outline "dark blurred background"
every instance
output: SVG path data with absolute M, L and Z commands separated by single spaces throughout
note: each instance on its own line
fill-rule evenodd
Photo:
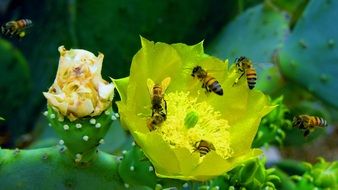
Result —
M 41 114 L 46 108 L 46 101 L 42 94 L 52 84 L 57 69 L 59 56 L 57 48 L 63 44 L 67 49 L 74 48 L 85 49 L 94 53 L 101 52 L 105 55 L 102 75 L 105 80 L 109 77 L 118 78 L 128 76 L 131 60 L 140 47 L 140 35 L 150 40 L 171 43 L 181 42 L 192 45 L 203 40 L 208 53 L 233 62 L 236 57 L 244 55 L 257 62 L 260 78 L 256 86 L 274 98 L 283 94 L 285 102 L 295 114 L 307 111 L 311 114 L 318 114 L 328 119 L 331 123 L 328 130 L 323 130 L 312 138 L 299 141 L 299 136 L 287 138 L 285 145 L 298 144 L 306 153 L 307 146 L 312 146 L 311 141 L 317 136 L 330 135 L 328 139 L 338 137 L 336 128 L 338 101 L 338 90 L 336 81 L 338 60 L 337 44 L 338 36 L 338 29 L 330 18 L 335 18 L 338 7 L 334 1 L 326 1 L 320 4 L 316 1 L 301 0 L 296 2 L 290 2 L 286 0 L 188 0 L 184 1 L 178 0 L 153 1 L 149 0 L 81 0 L 32 0 L 28 1 L 12 0 L 0 0 L 0 24 L 2 25 L 9 21 L 25 18 L 33 20 L 33 27 L 27 29 L 25 37 L 21 39 L 2 35 L 0 39 L 0 114 L 6 121 L 0 121 L 0 146 L 12 148 L 40 147 L 56 143 L 56 137 Z M 112 151 L 123 148 L 130 139 L 117 125 L 111 133 L 106 147 Z M 337 142 L 323 141 L 323 146 L 333 153 L 328 159 L 337 159 Z M 285 151 L 284 155 L 298 157 L 291 152 L 300 152 L 298 148 Z M 309 160 L 324 153 L 309 155 Z M 322 39 L 318 39 L 319 33 Z
M 12 146 L 14 142 L 19 136 L 32 130 L 45 107 L 46 99 L 41 95 L 52 84 L 57 68 L 59 56 L 57 48 L 63 44 L 67 49 L 76 48 L 85 49 L 96 54 L 100 51 L 105 55 L 102 74 L 104 78 L 112 77 L 117 78 L 128 76 L 131 61 L 133 56 L 140 47 L 140 35 L 151 40 L 170 43 L 179 42 L 191 44 L 197 43 L 206 38 L 207 44 L 226 23 L 243 9 L 236 0 L 227 2 L 219 0 L 205 1 L 201 0 L 193 1 L 183 1 L 177 0 L 161 1 L 139 0 L 122 0 L 110 1 L 100 0 L 96 1 L 92 0 L 77 1 L 73 0 L 46 1 L 36 0 L 27 1 L 13 0 L 2 0 L 0 4 L 0 23 L 4 25 L 7 21 L 25 18 L 33 20 L 33 27 L 28 29 L 23 39 L 2 36 L 1 43 L 2 48 L 0 61 L 4 63 L 3 56 L 8 56 L 6 65 L 2 65 L 1 97 L 2 97 L 0 115 L 7 120 L 1 124 L 2 137 L 8 132 L 10 139 L 2 143 Z

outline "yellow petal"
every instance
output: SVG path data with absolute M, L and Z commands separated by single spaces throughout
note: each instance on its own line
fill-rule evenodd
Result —
M 127 89 L 129 81 L 129 77 L 124 77 L 126 78 L 116 79 L 112 79 L 111 77 L 111 79 L 116 87 L 117 90 L 121 98 L 121 101 L 125 103 L 126 103 L 127 97 Z
M 247 109 L 244 113 L 241 118 L 235 121 L 231 125 L 230 132 L 231 142 L 234 146 L 232 147 L 235 153 L 235 154 L 239 154 L 251 147 L 251 144 L 257 132 L 261 120 L 264 116 L 275 108 L 275 106 L 269 106 L 269 101 L 267 97 L 262 93 L 258 91 L 252 91 L 249 96 L 247 105 Z
M 146 155 L 150 160 L 154 166 L 157 173 L 174 173 L 174 174 L 180 171 L 179 164 L 174 151 L 173 150 L 166 142 L 164 142 L 161 136 L 155 133 L 142 133 L 135 131 L 133 133 L 134 138 L 137 143 L 144 151 Z
M 210 155 L 206 155 L 202 162 L 193 172 L 196 177 L 196 180 L 206 180 L 211 178 L 214 176 L 218 176 L 223 174 L 228 171 L 229 171 L 245 161 L 256 157 L 263 153 L 262 152 L 262 151 L 258 149 L 253 149 L 244 153 L 231 158 L 226 160 L 216 155 L 215 156 L 215 152 L 211 152 Z
M 49 93 L 43 92 L 43 94 L 46 98 L 47 99 L 49 104 L 53 105 L 58 109 L 61 114 L 66 115 L 67 113 L 68 106 L 68 102 L 66 101 L 65 100 L 64 95 L 62 94 L 57 95 Z

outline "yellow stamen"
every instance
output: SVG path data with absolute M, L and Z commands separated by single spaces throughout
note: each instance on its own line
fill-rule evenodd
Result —
M 228 130 L 229 126 L 227 120 L 221 118 L 221 114 L 205 101 L 201 102 L 197 102 L 197 98 L 190 97 L 188 92 L 172 92 L 165 95 L 165 99 L 168 107 L 167 118 L 154 132 L 159 133 L 163 138 L 167 142 L 174 148 L 178 148 L 180 147 L 189 149 L 192 153 L 196 151 L 196 142 L 203 140 L 211 143 L 215 148 L 216 153 L 225 158 L 231 157 L 232 153 L 230 146 L 230 139 Z

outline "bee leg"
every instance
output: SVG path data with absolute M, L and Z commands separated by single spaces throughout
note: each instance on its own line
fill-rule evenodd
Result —
M 207 96 L 210 92 L 209 89 L 205 87 L 205 93 Z
M 245 72 L 241 71 L 242 73 L 240 76 L 240 77 L 237 78 L 232 86 L 236 85 L 241 78 L 242 76 L 243 78 L 243 76 Z
M 10 34 L 10 30 L 6 30 L 5 35 L 9 35 Z
M 235 86 L 238 82 L 238 78 L 236 78 L 236 79 L 232 86 Z
M 167 103 L 165 99 L 163 99 L 164 102 L 165 114 L 167 114 Z
M 310 129 L 309 131 L 308 129 L 304 131 L 304 137 L 307 137 L 310 133 Z
M 206 91 L 205 92 L 207 95 L 210 91 L 211 92 L 208 88 L 208 86 L 207 85 L 203 83 L 202 85 L 202 89 L 203 87 Z
M 17 34 L 15 33 L 19 31 L 15 29 L 15 26 L 11 26 L 11 30 L 10 35 L 14 36 L 12 35 Z
M 242 70 L 241 69 L 242 74 L 241 75 L 238 79 L 239 80 L 242 78 L 245 72 Z

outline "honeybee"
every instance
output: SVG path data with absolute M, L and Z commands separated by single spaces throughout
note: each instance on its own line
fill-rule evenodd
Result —
M 19 19 L 21 20 L 14 21 L 10 21 L 6 23 L 2 26 L 1 27 L 1 31 L 3 35 L 7 35 L 12 36 L 17 35 L 21 38 L 25 36 L 25 29 L 26 29 L 32 26 L 32 21 L 28 19 Z
M 197 142 L 194 145 L 195 151 L 198 151 L 200 153 L 200 157 L 204 156 L 205 155 L 212 150 L 215 150 L 215 148 L 212 143 L 210 143 L 204 140 L 201 140 Z
M 157 126 L 158 126 L 166 120 L 166 112 L 162 110 L 163 111 L 157 111 L 153 112 L 152 117 L 149 118 L 147 122 L 147 125 L 150 131 L 151 131 L 155 130 Z
M 167 110 L 167 104 L 164 98 L 164 94 L 170 83 L 171 79 L 170 77 L 166 77 L 161 83 L 162 84 L 156 84 L 150 79 L 147 80 L 147 84 L 149 92 L 151 99 L 152 108 L 152 113 L 151 117 L 148 121 L 148 127 L 151 131 L 155 129 L 155 128 L 166 120 Z
M 192 71 L 191 76 L 196 77 L 202 82 L 202 88 L 205 88 L 207 92 L 213 92 L 217 94 L 218 95 L 223 95 L 223 90 L 221 86 L 217 80 L 206 72 L 201 66 L 195 66 Z
M 304 137 L 307 137 L 310 133 L 312 131 L 316 128 L 314 127 L 326 127 L 327 125 L 327 121 L 324 119 L 320 117 L 316 116 L 302 115 L 298 115 L 300 116 L 295 116 L 293 119 L 293 127 L 300 128 L 298 129 L 304 130 Z
M 238 83 L 238 82 L 243 75 L 246 74 L 246 77 L 249 89 L 253 89 L 254 88 L 256 83 L 257 77 L 256 71 L 253 65 L 252 61 L 247 58 L 243 56 L 241 56 L 235 60 L 238 71 L 239 72 L 241 73 L 240 77 L 237 78 L 234 83 L 233 86 Z

